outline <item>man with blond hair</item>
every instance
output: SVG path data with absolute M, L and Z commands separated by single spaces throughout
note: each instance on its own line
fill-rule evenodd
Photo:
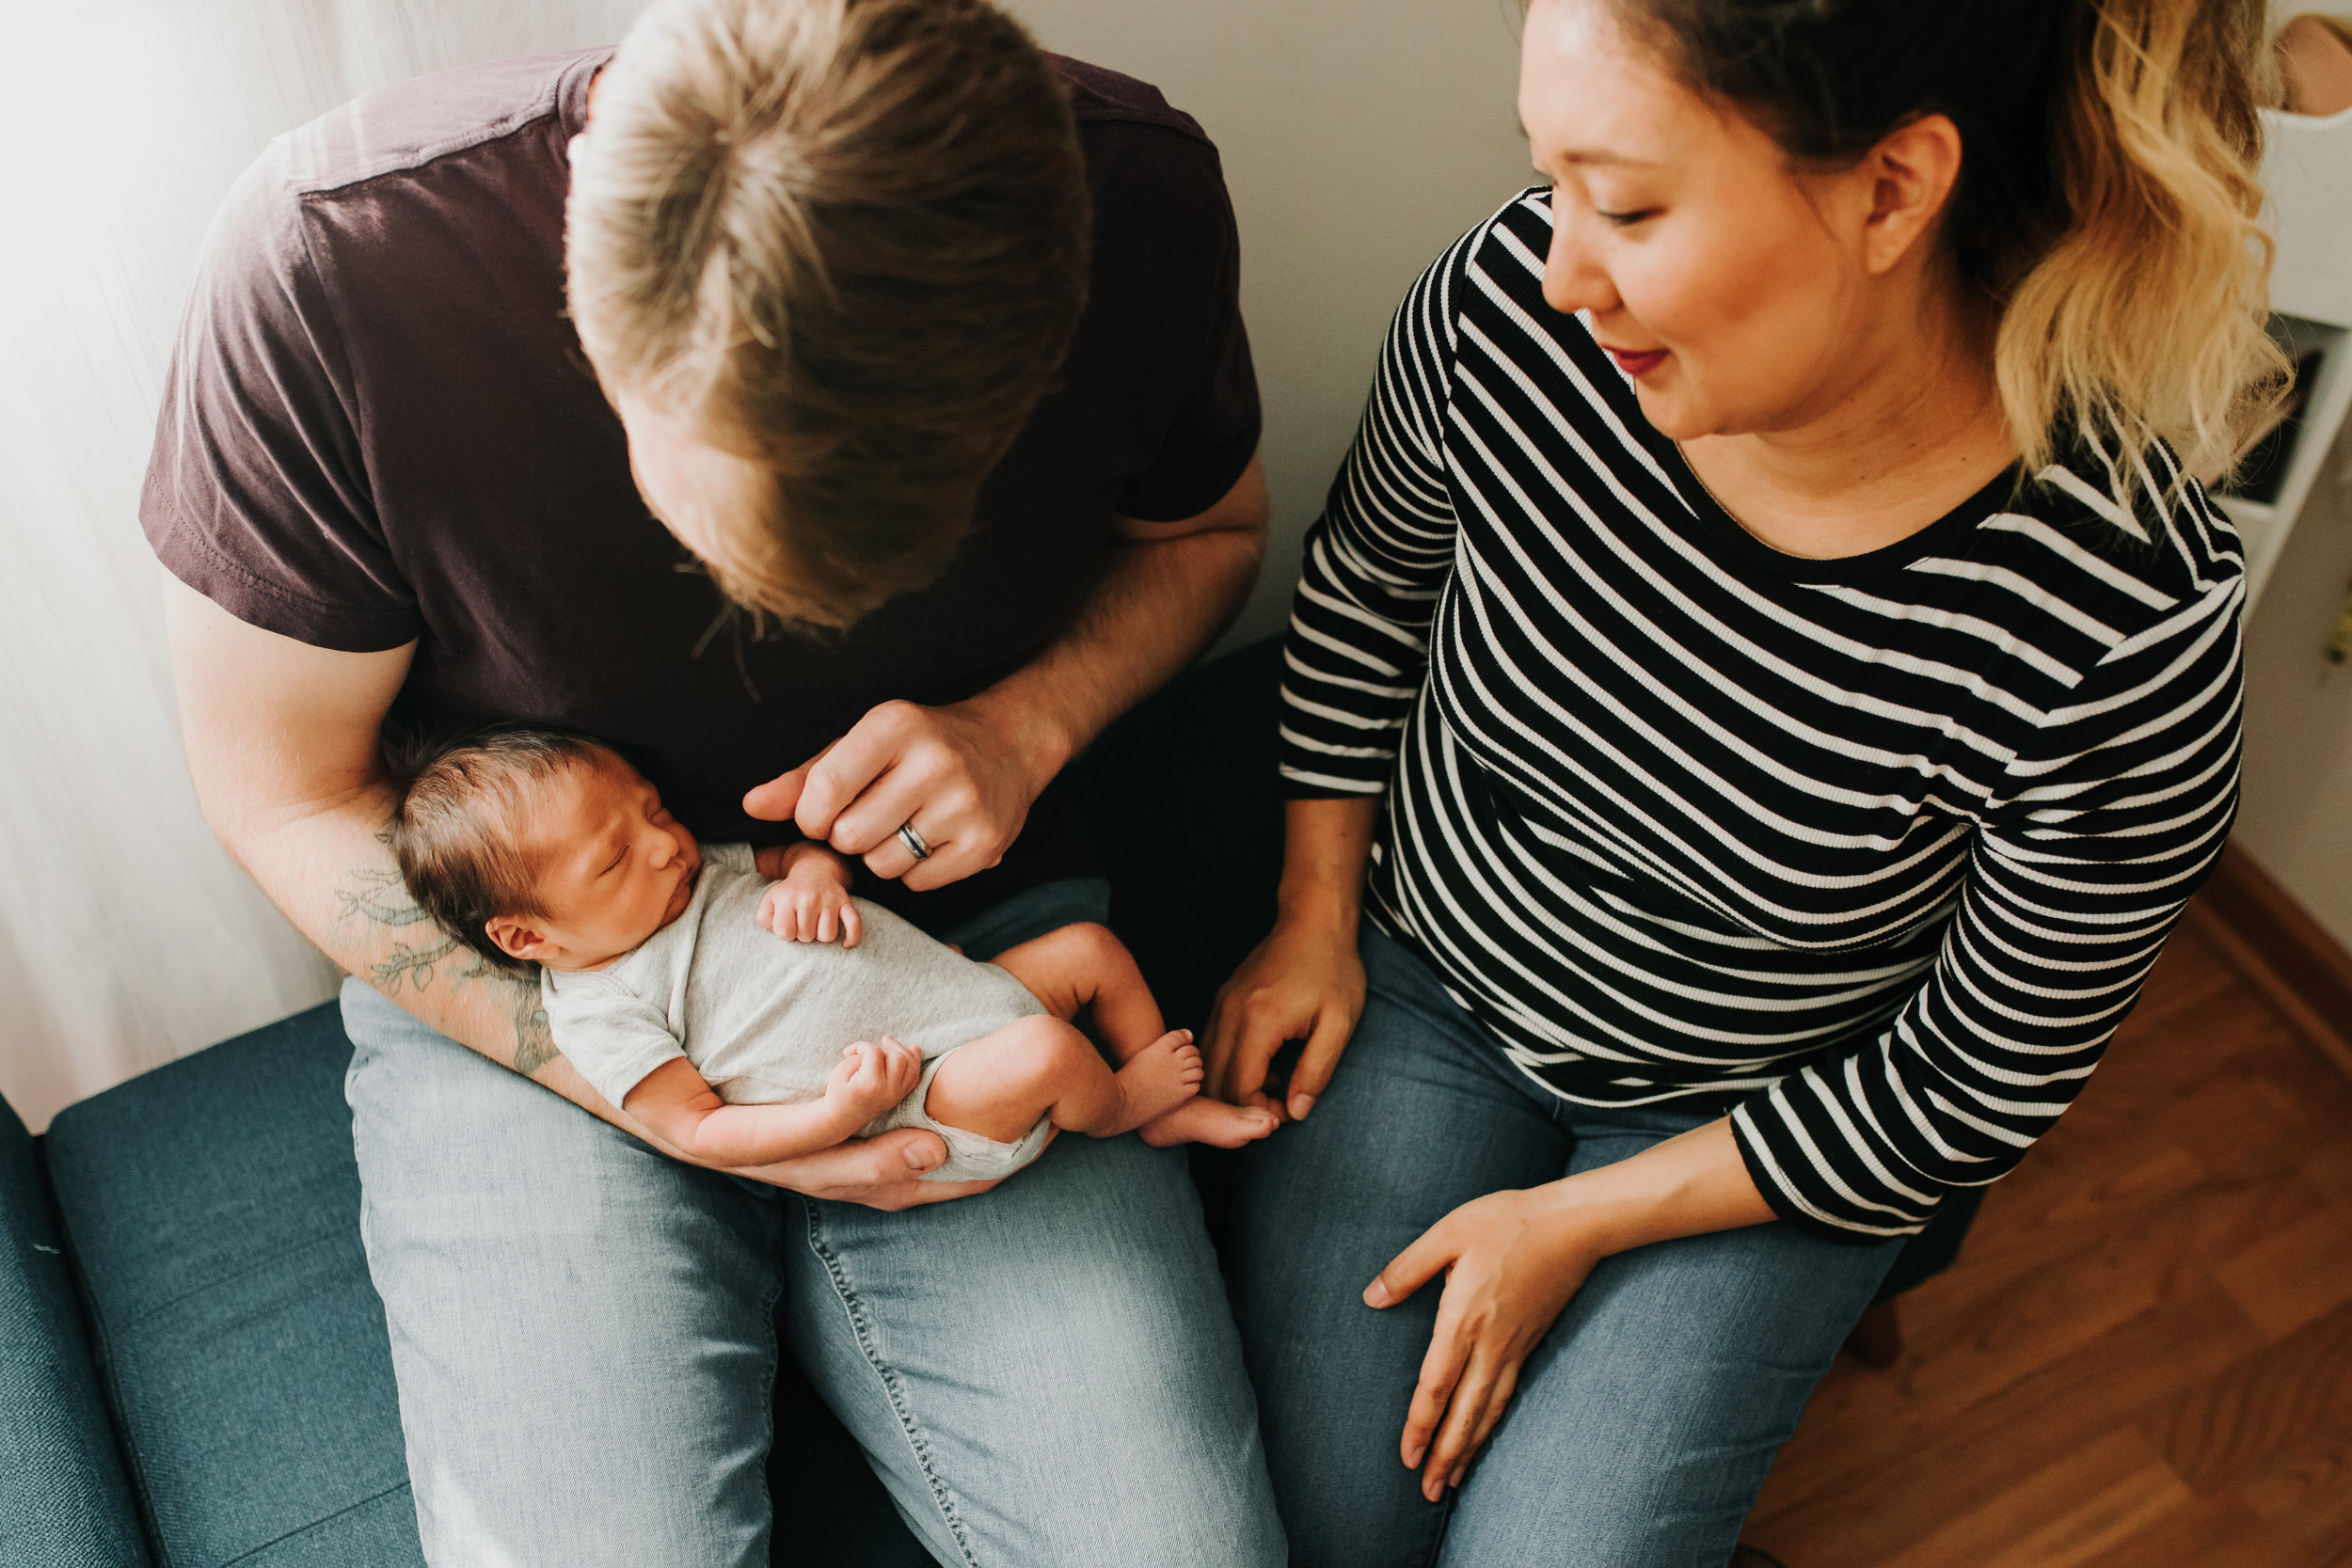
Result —
M 141 515 L 161 562 L 191 768 L 215 831 L 289 917 L 342 965 L 368 1256 L 386 1307 L 421 1535 L 435 1563 L 735 1564 L 844 1556 L 846 1493 L 809 1485 L 808 1402 L 772 1402 L 780 1355 L 803 1369 L 937 1560 L 976 1565 L 1267 1564 L 1283 1556 L 1234 1335 L 1179 1150 L 1067 1139 L 1001 1190 L 920 1180 L 946 1150 L 914 1129 L 749 1173 L 695 1168 L 596 1094 L 552 1048 L 534 987 L 490 973 L 406 900 L 385 845 L 384 726 L 502 717 L 591 732 L 619 747 L 703 839 L 822 839 L 864 863 L 866 893 L 979 956 L 1104 909 L 1104 886 L 1056 774 L 1112 719 L 1197 657 L 1234 614 L 1255 572 L 1266 516 L 1232 218 L 1214 148 L 1148 86 L 1040 52 L 985 0 L 663 0 L 619 48 L 464 69 L 389 87 L 281 138 L 246 174 L 215 223 L 168 381 Z

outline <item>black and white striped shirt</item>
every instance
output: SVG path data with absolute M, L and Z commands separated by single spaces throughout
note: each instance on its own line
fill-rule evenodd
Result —
M 1534 190 L 1469 233 L 1422 277 L 1396 316 L 1359 435 L 1309 541 L 1286 648 L 1283 773 L 1294 798 L 1391 792 L 1371 873 L 1370 917 L 1421 952 L 1529 1078 L 1572 1101 L 1620 1106 L 1705 1095 L 1727 1101 L 1748 1170 L 1784 1218 L 1854 1241 L 1916 1231 L 1951 1187 L 1991 1182 L 2012 1167 L 2089 1076 L 2233 819 L 2240 745 L 2240 549 L 2233 531 L 2157 449 L 2142 460 L 2173 500 L 2121 511 L 2096 457 L 2020 485 L 2012 474 L 1908 540 L 1859 557 L 1815 562 L 1772 551 L 1716 507 L 1580 320 L 1552 311 L 1539 294 L 1550 195 Z

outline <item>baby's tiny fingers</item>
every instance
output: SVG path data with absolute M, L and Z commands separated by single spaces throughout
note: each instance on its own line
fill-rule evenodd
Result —
M 862 921 L 854 904 L 845 904 L 841 910 L 842 944 L 845 949 L 856 947 L 862 936 Z

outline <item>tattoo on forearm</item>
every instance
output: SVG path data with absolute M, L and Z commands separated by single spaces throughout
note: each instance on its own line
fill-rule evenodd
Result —
M 500 970 L 431 922 L 431 916 L 410 897 L 398 873 L 383 866 L 352 866 L 343 885 L 335 889 L 342 923 L 358 923 L 391 930 L 425 926 L 416 941 L 395 941 L 388 957 L 368 966 L 367 980 L 386 996 L 397 998 L 404 984 L 421 996 L 438 976 L 447 990 L 480 981 L 500 990 L 515 1031 L 514 1069 L 526 1076 L 535 1072 L 558 1054 L 537 986 L 525 977 Z M 389 831 L 377 833 L 378 842 L 389 842 Z

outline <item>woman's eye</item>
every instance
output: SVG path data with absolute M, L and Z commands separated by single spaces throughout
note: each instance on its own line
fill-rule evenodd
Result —
M 1657 209 L 1649 209 L 1617 212 L 1595 209 L 1596 215 L 1617 227 L 1628 227 L 1657 215 Z

